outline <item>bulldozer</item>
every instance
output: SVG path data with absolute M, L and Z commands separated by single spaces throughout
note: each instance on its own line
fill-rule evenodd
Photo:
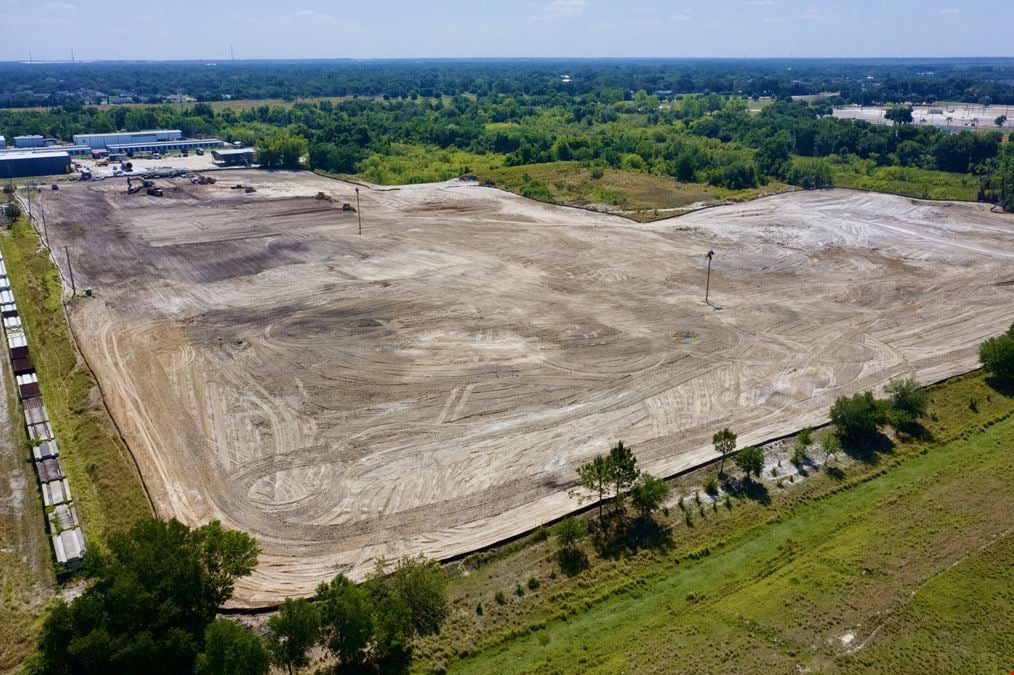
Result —
M 356 209 L 351 204 L 346 202 L 342 204 L 342 211 L 351 212 L 356 212 Z
M 162 188 L 153 186 L 147 188 L 147 193 L 149 196 L 162 197 L 164 196 L 164 192 Z

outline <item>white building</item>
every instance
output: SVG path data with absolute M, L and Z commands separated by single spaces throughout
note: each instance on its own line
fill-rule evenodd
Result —
M 180 130 L 150 130 L 148 131 L 87 134 L 75 134 L 72 142 L 76 145 L 86 145 L 93 149 L 107 149 L 109 145 L 138 145 L 181 140 L 184 136 Z

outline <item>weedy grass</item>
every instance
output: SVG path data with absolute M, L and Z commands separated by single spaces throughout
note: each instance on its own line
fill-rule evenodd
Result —
M 831 468 L 779 489 L 769 480 L 770 504 L 734 497 L 731 508 L 708 509 L 687 528 L 682 511 L 674 507 L 664 524 L 672 530 L 673 546 L 602 560 L 584 543 L 592 565 L 573 579 L 559 573 L 553 540 L 514 542 L 508 551 L 478 554 L 452 568 L 452 614 L 441 635 L 417 642 L 417 670 L 446 668 L 452 672 L 632 672 L 655 670 L 721 672 L 787 671 L 796 669 L 901 672 L 920 664 L 953 664 L 953 671 L 984 672 L 1006 668 L 1014 658 L 1009 617 L 1012 557 L 1009 502 L 1003 498 L 1014 475 L 1014 400 L 976 373 L 931 387 L 931 418 L 921 434 L 899 437 L 892 447 L 858 460 L 842 455 Z M 532 575 L 544 580 L 539 593 L 509 598 L 502 607 L 489 602 L 497 590 L 509 590 Z M 691 495 L 713 468 L 673 480 L 675 495 Z M 969 395 L 983 402 L 978 414 L 968 412 Z M 489 608 L 481 617 L 473 610 L 478 601 Z M 971 596 L 977 599 L 963 607 L 960 598 Z

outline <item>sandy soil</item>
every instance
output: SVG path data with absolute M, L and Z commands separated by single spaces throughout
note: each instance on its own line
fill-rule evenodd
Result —
M 356 215 L 311 197 L 319 190 L 354 203 L 353 186 L 307 174 L 239 172 L 203 188 L 181 181 L 162 198 L 124 194 L 116 183 L 78 184 L 51 195 L 49 231 L 55 247 L 69 246 L 79 289 L 90 285 L 95 297 L 75 303 L 71 318 L 161 514 L 196 524 L 213 518 L 257 536 L 264 549 L 261 566 L 237 588 L 236 605 L 258 606 L 303 593 L 340 571 L 361 578 L 377 558 L 419 553 L 442 559 L 493 543 L 574 510 L 575 466 L 621 439 L 632 445 L 645 469 L 669 475 L 713 458 L 709 437 L 718 427 L 732 426 L 748 444 L 822 422 L 833 398 L 910 374 L 927 382 L 976 367 L 976 344 L 1014 320 L 1014 219 L 975 205 L 929 204 L 902 198 L 845 191 L 788 194 L 645 225 L 603 214 L 544 205 L 475 185 L 451 184 L 361 190 L 364 234 L 356 235 Z M 703 303 L 706 250 L 716 250 L 711 284 L 715 309 Z M 234 182 L 254 183 L 256 194 L 227 188 Z

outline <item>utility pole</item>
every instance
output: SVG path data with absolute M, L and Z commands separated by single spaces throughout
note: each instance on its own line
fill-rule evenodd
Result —
M 711 304 L 709 300 L 710 282 L 710 275 L 712 259 L 715 252 L 710 249 L 706 256 L 708 260 L 708 265 L 706 287 L 706 294 L 705 298 L 706 304 Z
M 39 209 L 41 217 L 43 229 L 43 238 L 47 249 L 50 249 L 50 246 L 48 238 L 48 231 L 46 223 L 45 212 L 40 201 L 39 205 Z
M 358 219 L 358 234 L 361 235 L 362 233 L 362 224 L 360 203 L 359 194 L 359 189 L 357 186 L 355 189 L 357 202 L 356 207 Z
M 67 246 L 64 246 L 65 254 L 67 261 L 70 280 L 72 287 L 72 297 L 76 295 L 76 288 L 73 271 L 71 263 L 71 260 Z

